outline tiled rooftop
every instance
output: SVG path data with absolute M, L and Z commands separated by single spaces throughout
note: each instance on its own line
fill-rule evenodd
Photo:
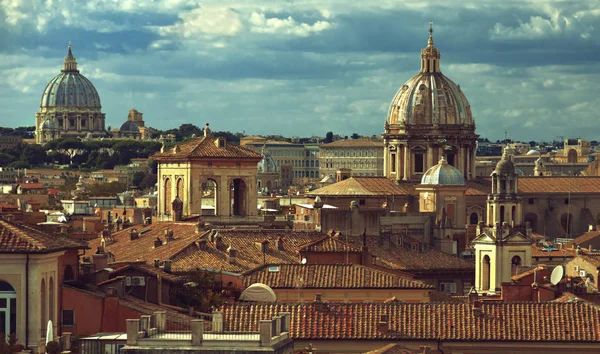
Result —
M 593 306 L 583 303 L 561 303 L 553 302 L 539 303 L 529 302 L 525 303 L 493 302 L 481 304 L 481 316 L 474 313 L 472 304 L 466 303 L 327 303 L 322 311 L 314 304 L 278 303 L 231 304 L 220 307 L 224 314 L 225 331 L 256 331 L 259 320 L 269 319 L 281 312 L 290 312 L 291 316 L 290 336 L 294 339 L 324 339 L 347 340 L 362 339 L 475 341 L 505 341 L 600 342 L 600 312 Z M 379 331 L 379 323 L 382 315 L 387 315 L 388 332 Z
M 224 270 L 238 273 L 252 269 L 264 264 L 279 264 L 300 263 L 300 258 L 297 250 L 299 246 L 321 238 L 323 234 L 316 232 L 298 232 L 279 230 L 213 230 L 211 235 L 205 235 L 202 242 L 196 242 L 177 253 L 173 256 L 173 271 L 183 271 L 201 267 Z M 230 263 L 227 249 L 231 246 L 236 252 L 235 263 Z M 257 244 L 268 240 L 267 250 L 264 254 Z M 222 246 L 217 248 L 217 231 L 222 241 Z M 280 236 L 282 240 L 282 249 L 278 248 L 277 241 Z
M 87 247 L 83 244 L 60 235 L 46 233 L 27 225 L 14 223 L 4 220 L 0 220 L 0 253 L 48 253 L 61 250 L 74 249 L 84 249 Z
M 334 236 L 328 235 L 324 235 L 324 236 L 314 241 L 304 244 L 298 248 L 298 251 L 303 252 L 361 252 L 361 248 L 345 242 Z
M 370 351 L 363 354 L 414 354 L 423 353 L 421 352 L 422 351 L 410 349 L 393 343 L 385 346 L 376 350 Z
M 591 241 L 599 237 L 600 237 L 600 231 L 596 230 L 597 231 L 589 231 L 569 242 L 565 245 L 569 248 L 574 247 L 574 245 L 581 245 L 586 242 Z
M 409 185 L 397 184 L 385 177 L 358 177 L 354 176 L 340 182 L 323 187 L 307 193 L 307 196 L 387 196 L 410 195 L 412 189 Z
M 136 229 L 140 237 L 131 241 L 130 234 L 132 227 L 112 234 L 115 242 L 106 244 L 105 251 L 114 254 L 114 262 L 124 262 L 145 261 L 149 263 L 156 258 L 162 261 L 169 258 L 173 254 L 191 244 L 203 234 L 195 234 L 195 225 L 192 223 L 157 223 Z M 87 251 L 88 255 L 95 253 L 101 242 L 100 237 L 89 242 L 90 251 Z M 165 234 L 169 230 L 173 231 L 174 240 L 167 242 Z M 155 248 L 154 241 L 159 237 L 163 242 L 162 246 Z
M 153 155 L 152 158 L 158 160 L 181 159 L 197 157 L 210 158 L 240 158 L 257 159 L 257 162 L 262 159 L 262 155 L 246 148 L 232 143 L 227 142 L 224 147 L 217 147 L 215 141 L 219 138 L 215 137 L 205 137 L 203 136 L 178 145 L 175 147 L 167 149 L 163 152 L 159 152 Z
M 414 280 L 379 270 L 360 265 L 350 264 L 282 264 L 278 265 L 264 265 L 244 273 L 244 285 L 249 286 L 255 283 L 262 283 L 274 288 L 295 288 L 299 286 L 303 288 L 315 288 L 378 289 L 428 289 L 434 287 L 420 281 Z

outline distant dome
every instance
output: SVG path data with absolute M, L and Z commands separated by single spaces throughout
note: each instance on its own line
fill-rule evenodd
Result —
M 122 124 L 122 125 L 120 128 L 120 132 L 129 132 L 138 133 L 139 131 L 139 126 L 133 121 L 129 121 L 129 120 Z
M 532 149 L 530 150 L 525 154 L 530 156 L 533 155 L 537 155 L 541 153 L 539 151 L 535 149 Z
M 261 173 L 276 173 L 277 171 L 277 165 L 274 159 L 268 154 L 263 154 L 263 159 L 259 162 L 258 167 L 258 172 Z
M 465 184 L 464 177 L 460 171 L 451 165 L 449 165 L 446 159 L 442 158 L 437 165 L 432 167 L 424 173 L 421 180 L 421 184 L 426 185 L 456 186 Z
M 101 108 L 100 98 L 93 84 L 77 70 L 76 58 L 72 54 L 70 45 L 69 44 L 68 54 L 64 62 L 62 71 L 49 82 L 44 91 L 41 99 L 40 108 L 67 107 L 75 107 L 99 109 Z
M 54 130 L 58 129 L 58 126 L 55 120 L 51 119 L 46 119 L 42 124 L 42 129 L 49 130 Z
M 391 102 L 385 124 L 394 125 L 398 124 L 405 125 L 474 125 L 469 102 L 459 86 L 440 72 L 440 53 L 434 46 L 431 34 L 428 41 L 428 46 L 421 51 L 421 71 L 401 86 Z

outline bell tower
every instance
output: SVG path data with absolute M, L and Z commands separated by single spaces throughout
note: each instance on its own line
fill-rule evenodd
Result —
M 475 288 L 480 293 L 496 293 L 500 291 L 502 282 L 509 282 L 512 276 L 518 274 L 520 266 L 530 266 L 532 261 L 531 251 L 531 245 L 533 241 L 531 237 L 531 228 L 527 225 L 523 225 L 522 210 L 522 202 L 518 194 L 518 175 L 513 160 L 511 150 L 507 147 L 504 151 L 502 158 L 491 175 L 492 179 L 492 191 L 487 200 L 487 221 L 480 221 L 477 227 L 477 237 L 472 241 L 475 249 L 476 271 Z

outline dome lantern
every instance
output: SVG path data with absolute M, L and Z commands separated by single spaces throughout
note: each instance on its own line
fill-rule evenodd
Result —
M 64 59 L 62 72 L 65 73 L 79 73 L 77 66 L 76 58 L 74 57 L 72 53 L 71 45 L 69 42 L 68 49 L 68 53 L 66 57 Z
M 426 48 L 421 51 L 421 73 L 440 73 L 440 54 L 436 47 L 435 49 L 433 38 L 433 22 L 430 22 L 428 44 Z

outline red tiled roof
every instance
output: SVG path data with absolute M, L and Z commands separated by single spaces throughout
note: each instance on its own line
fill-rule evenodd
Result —
M 115 242 L 106 244 L 105 251 L 114 254 L 114 262 L 126 262 L 145 261 L 150 264 L 156 258 L 162 260 L 169 259 L 172 255 L 191 244 L 203 234 L 195 234 L 195 225 L 192 223 L 155 223 L 142 228 L 137 228 L 140 237 L 131 241 L 130 234 L 132 227 L 112 234 Z M 100 245 L 101 239 L 97 238 L 89 242 L 89 246 L 91 250 L 87 252 L 89 255 L 93 254 Z M 167 242 L 165 234 L 169 230 L 173 231 L 174 240 Z M 163 245 L 155 248 L 154 243 L 158 236 L 163 241 Z
M 244 285 L 249 286 L 255 283 L 262 283 L 274 288 L 295 288 L 299 286 L 303 288 L 314 288 L 377 289 L 430 289 L 434 287 L 423 282 L 402 277 L 383 271 L 356 264 L 282 264 L 280 265 L 264 265 L 244 273 Z
M 289 312 L 291 316 L 290 335 L 292 339 L 373 340 L 436 340 L 459 341 L 590 342 L 600 342 L 600 312 L 593 306 L 583 303 L 528 302 L 524 303 L 498 302 L 481 303 L 481 316 L 475 316 L 472 304 L 466 303 L 326 303 L 324 311 L 319 311 L 315 304 L 275 303 L 230 304 L 222 306 L 226 331 L 258 331 L 258 320 L 267 320 L 282 312 Z M 388 317 L 388 332 L 379 331 L 379 322 L 383 314 Z
M 298 247 L 298 251 L 303 252 L 361 252 L 360 248 L 347 243 L 340 240 L 336 237 L 328 235 L 325 235 L 319 239 L 302 245 Z
M 573 247 L 575 245 L 581 245 L 586 242 L 593 240 L 599 237 L 600 237 L 600 231 L 589 231 L 569 242 L 565 245 L 569 248 Z
M 277 230 L 213 230 L 211 235 L 206 235 L 202 238 L 207 242 L 203 246 L 198 242 L 193 243 L 173 256 L 172 270 L 177 271 L 185 271 L 201 267 L 224 270 L 238 273 L 252 269 L 264 264 L 280 264 L 299 263 L 300 260 L 297 247 L 323 237 L 319 232 L 304 232 Z M 230 263 L 227 250 L 231 246 L 237 251 L 235 263 Z M 262 253 L 256 244 L 264 241 L 269 240 L 267 253 Z M 216 243 L 216 232 L 220 236 L 224 246 L 219 249 Z M 281 251 L 277 246 L 277 240 L 280 236 L 283 242 Z
M 552 176 L 545 177 L 520 177 L 518 181 L 518 193 L 542 193 L 544 194 L 555 193 L 567 194 L 570 193 L 600 193 L 600 177 L 593 176 L 591 177 L 584 177 L 580 176 L 574 177 Z
M 342 181 L 317 189 L 306 194 L 308 196 L 382 196 L 405 195 L 411 195 L 411 186 L 402 184 L 397 184 L 385 177 L 359 177 L 353 176 Z
M 165 149 L 165 152 L 159 152 L 153 155 L 152 154 L 152 159 L 160 160 L 196 158 L 220 158 L 255 159 L 259 162 L 262 158 L 262 155 L 258 153 L 241 146 L 227 142 L 224 147 L 218 147 L 215 141 L 219 138 L 215 137 L 199 137 L 175 146 L 169 149 Z
M 86 249 L 85 245 L 60 235 L 49 234 L 36 229 L 30 226 L 9 222 L 5 220 L 0 220 L 0 253 L 49 253 L 62 250 L 73 249 Z
M 43 184 L 39 183 L 22 183 L 18 185 L 22 188 L 20 189 L 45 189 L 45 187 Z
M 128 270 L 132 269 L 137 271 L 143 273 L 149 274 L 155 277 L 159 276 L 163 279 L 172 282 L 177 282 L 182 281 L 186 278 L 180 276 L 165 272 L 162 268 L 157 268 L 152 265 L 148 264 L 144 261 L 140 261 L 136 262 L 131 262 L 109 263 L 108 267 L 113 268 L 113 270 L 110 274 L 110 276 L 117 276 Z

